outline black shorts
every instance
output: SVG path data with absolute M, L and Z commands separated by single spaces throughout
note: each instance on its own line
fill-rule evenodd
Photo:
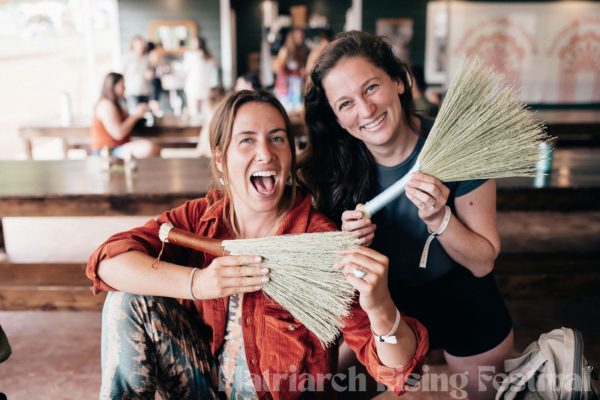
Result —
M 493 272 L 481 278 L 474 277 L 471 272 L 465 268 L 457 266 L 448 273 L 440 278 L 421 286 L 414 287 L 390 282 L 389 286 L 397 306 L 403 313 L 416 318 L 425 325 L 429 332 L 430 347 L 443 349 L 450 354 L 457 357 L 471 356 L 483 353 L 499 345 L 508 335 L 512 328 L 512 320 L 497 287 Z

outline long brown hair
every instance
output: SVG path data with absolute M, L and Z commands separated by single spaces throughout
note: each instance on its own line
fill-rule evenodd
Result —
M 296 32 L 302 32 L 302 36 L 304 34 L 303 30 L 299 28 L 294 28 L 288 32 L 284 45 L 288 52 L 288 59 L 291 59 L 296 62 L 299 68 L 303 68 L 305 66 L 308 56 L 307 51 L 303 43 L 296 43 L 294 36 Z
M 121 98 L 117 96 L 114 89 L 117 84 L 124 79 L 123 75 L 119 73 L 113 72 L 109 72 L 105 77 L 103 82 L 99 100 L 105 99 L 112 103 L 122 113 L 122 108 L 120 102 Z
M 339 125 L 336 115 L 330 106 L 322 83 L 326 76 L 344 57 L 361 57 L 387 73 L 393 81 L 402 82 L 405 89 L 399 96 L 403 115 L 408 124 L 415 132 L 420 132 L 411 118 L 414 114 L 414 104 L 411 92 L 412 84 L 408 67 L 394 55 L 390 44 L 381 38 L 361 31 L 351 31 L 340 34 L 320 54 L 311 73 L 305 96 L 305 116 L 310 138 L 310 153 L 300 167 L 301 179 L 314 196 L 318 209 L 338 224 L 344 210 L 353 209 L 357 203 L 363 203 L 376 192 L 376 165 L 373 156 L 362 141 L 354 137 Z
M 289 211 L 295 203 L 297 188 L 297 170 L 294 138 L 289 118 L 283 106 L 271 93 L 263 90 L 242 90 L 227 97 L 220 103 L 212 117 L 209 129 L 211 153 L 212 153 L 211 166 L 213 177 L 223 179 L 223 197 L 229 202 L 230 208 L 223 207 L 223 219 L 235 236 L 240 237 L 235 221 L 235 216 L 230 189 L 227 184 L 229 180 L 227 168 L 227 151 L 231 142 L 233 126 L 238 110 L 245 104 L 253 102 L 263 103 L 271 105 L 280 113 L 284 120 L 286 134 L 290 149 L 291 157 L 290 182 L 291 186 L 289 195 L 284 210 Z M 222 155 L 222 173 L 218 170 L 215 156 L 218 153 Z

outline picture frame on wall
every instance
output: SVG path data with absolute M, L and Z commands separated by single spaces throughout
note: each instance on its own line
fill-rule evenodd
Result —
M 414 23 L 413 19 L 407 18 L 381 18 L 376 20 L 376 35 L 388 38 L 393 47 L 393 50 L 396 56 L 403 61 L 410 64 L 411 58 L 410 48 L 413 37 L 413 29 Z
M 198 27 L 195 21 L 191 20 L 150 20 L 148 27 L 148 36 L 153 42 L 161 44 L 167 55 L 174 56 L 181 56 L 185 51 L 189 49 L 191 38 L 198 36 Z

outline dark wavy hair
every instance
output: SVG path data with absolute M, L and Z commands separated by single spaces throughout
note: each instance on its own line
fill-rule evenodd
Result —
M 405 90 L 399 96 L 404 118 L 414 131 L 419 132 L 411 117 L 414 113 L 414 105 L 411 92 L 412 83 L 408 67 L 395 56 L 389 43 L 379 37 L 360 31 L 351 31 L 339 34 L 321 53 L 310 76 L 305 95 L 305 117 L 310 139 L 310 152 L 300 167 L 301 182 L 308 188 L 315 200 L 318 209 L 339 224 L 343 211 L 355 208 L 356 204 L 366 202 L 376 191 L 376 172 L 374 159 L 364 143 L 350 134 L 337 123 L 337 119 L 327 99 L 322 81 L 341 59 L 351 57 L 362 57 L 388 74 L 392 80 L 403 83 Z

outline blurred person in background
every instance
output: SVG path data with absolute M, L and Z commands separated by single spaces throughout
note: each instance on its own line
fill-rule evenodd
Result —
M 209 96 L 211 87 L 218 86 L 219 82 L 218 77 L 218 67 L 215 59 L 207 47 L 205 39 L 200 37 L 195 37 L 191 39 L 190 49 L 184 53 L 183 66 L 186 76 L 184 87 L 185 96 L 187 100 L 188 112 L 191 117 L 195 117 L 200 115 L 202 108 Z
M 149 106 L 154 115 L 161 117 L 163 114 L 160 104 L 160 100 L 163 90 L 161 77 L 168 72 L 169 67 L 165 62 L 165 57 L 164 50 L 161 44 L 159 43 L 148 42 L 148 54 L 152 75 L 150 82 L 151 90 Z
M 421 114 L 427 117 L 434 118 L 436 117 L 439 111 L 439 107 L 428 99 L 425 95 L 427 87 L 425 80 L 423 67 L 419 65 L 413 65 L 411 68 L 411 74 L 413 79 L 412 94 L 416 112 Z
M 131 140 L 131 134 L 136 124 L 149 109 L 147 103 L 141 103 L 136 106 L 135 111 L 130 115 L 126 109 L 124 95 L 126 91 L 124 76 L 118 73 L 112 72 L 106 75 L 102 86 L 100 98 L 96 104 L 91 127 L 91 142 L 92 154 L 98 155 L 102 149 L 108 148 L 112 156 L 122 158 L 131 155 L 137 158 L 147 158 L 160 155 L 160 148 L 151 141 L 144 139 Z
M 210 89 L 208 98 L 202 112 L 203 118 L 203 125 L 199 136 L 197 148 L 198 153 L 200 156 L 211 157 L 210 138 L 209 128 L 211 123 L 212 117 L 218 105 L 225 96 L 225 90 L 221 85 Z
M 150 98 L 151 90 L 150 82 L 152 78 L 152 71 L 147 53 L 147 47 L 145 39 L 139 35 L 135 35 L 131 41 L 128 53 L 125 55 L 123 65 L 123 74 L 127 83 L 127 90 L 125 94 L 127 98 L 129 111 L 133 113 L 139 103 L 148 103 Z
M 260 52 L 252 52 L 248 54 L 246 64 L 246 71 L 241 75 L 237 79 L 235 85 L 234 91 L 238 92 L 242 90 L 253 90 L 262 89 L 262 83 L 260 79 Z
M 236 80 L 234 88 L 234 92 L 238 92 L 242 90 L 256 90 L 263 89 L 259 79 L 255 79 L 255 76 L 249 73 L 247 73 L 239 76 Z
M 311 73 L 317 59 L 321 53 L 327 46 L 331 42 L 332 38 L 332 32 L 328 29 L 322 31 L 319 35 L 319 40 L 315 47 L 312 48 L 308 56 L 306 64 L 306 71 L 307 75 Z
M 304 84 L 305 70 L 308 52 L 304 43 L 304 31 L 299 28 L 293 28 L 287 35 L 284 45 L 279 51 L 276 59 L 274 60 L 273 69 L 276 75 L 274 92 L 277 98 L 281 101 L 288 111 L 301 107 L 303 83 Z

